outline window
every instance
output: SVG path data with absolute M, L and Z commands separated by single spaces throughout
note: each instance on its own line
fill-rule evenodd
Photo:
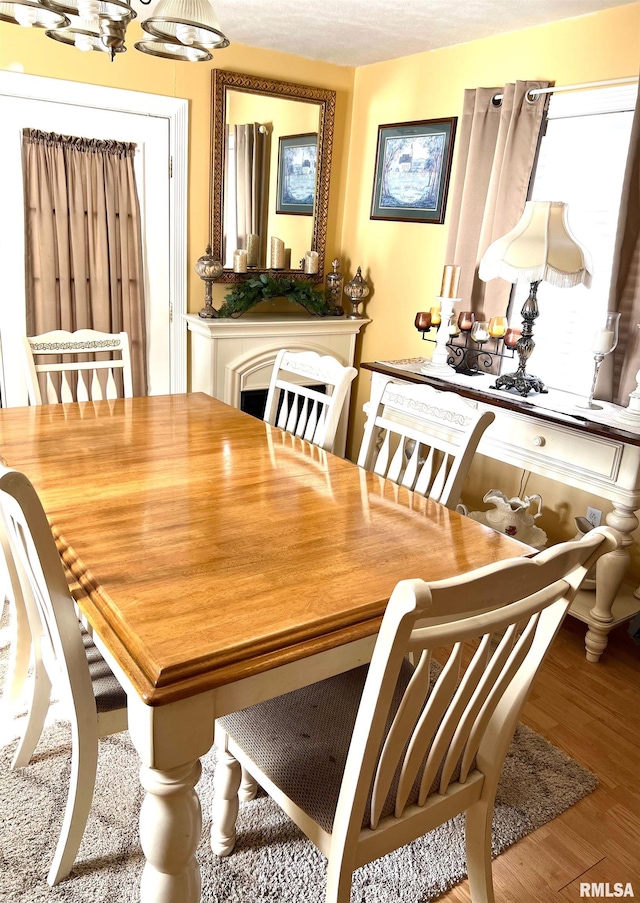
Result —
M 568 221 L 572 233 L 591 255 L 593 263 L 593 278 L 590 290 L 581 285 L 568 289 L 559 289 L 543 282 L 538 289 L 539 316 L 534 325 L 535 348 L 527 370 L 540 377 L 548 387 L 588 395 L 595 363 L 589 348 L 593 334 L 603 323 L 608 304 L 612 262 L 622 188 L 637 90 L 635 84 L 552 95 L 548 111 L 546 132 L 542 140 L 530 196 L 531 200 L 562 201 L 568 203 Z M 520 325 L 520 310 L 528 294 L 528 285 L 520 283 L 515 287 L 510 308 L 510 325 Z

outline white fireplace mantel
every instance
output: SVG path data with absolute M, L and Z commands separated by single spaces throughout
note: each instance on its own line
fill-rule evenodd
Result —
M 185 315 L 189 337 L 190 369 L 190 391 L 202 391 L 235 407 L 239 407 L 242 391 L 268 388 L 272 368 L 277 352 L 282 348 L 297 351 L 311 350 L 323 354 L 331 354 L 345 365 L 353 365 L 357 335 L 369 319 L 350 319 L 346 317 L 329 317 L 321 318 L 296 312 L 289 314 L 247 314 L 237 319 L 204 319 L 195 314 Z M 344 455 L 349 404 L 347 400 L 336 439 L 336 453 Z

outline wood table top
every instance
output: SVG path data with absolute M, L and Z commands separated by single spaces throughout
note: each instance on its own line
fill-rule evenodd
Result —
M 0 449 L 5 465 L 25 471 L 39 492 L 67 567 L 86 595 L 78 597 L 84 613 L 144 701 L 151 705 L 165 704 L 375 633 L 396 581 L 407 578 L 439 579 L 530 550 L 519 543 L 366 472 L 204 394 L 179 395 L 0 410 Z

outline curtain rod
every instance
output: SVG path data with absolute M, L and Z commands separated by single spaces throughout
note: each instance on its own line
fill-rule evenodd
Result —
M 568 91 L 580 90 L 607 86 L 638 83 L 639 80 L 637 76 L 628 77 L 577 84 L 557 87 L 551 86 L 546 88 L 532 89 L 527 93 L 527 98 L 533 100 L 540 95 Z M 499 101 L 503 99 L 504 94 L 496 94 L 492 100 Z

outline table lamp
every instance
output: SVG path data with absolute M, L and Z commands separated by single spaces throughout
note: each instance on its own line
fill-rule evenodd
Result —
M 533 339 L 533 323 L 538 316 L 537 291 L 540 282 L 545 281 L 559 288 L 569 288 L 579 284 L 591 286 L 591 263 L 589 254 L 572 235 L 567 222 L 567 204 L 560 202 L 548 202 L 528 201 L 520 220 L 512 230 L 491 244 L 480 261 L 479 276 L 485 282 L 498 276 L 512 283 L 526 281 L 530 283 L 530 293 L 522 308 L 522 334 L 515 347 L 520 360 L 516 373 L 499 375 L 493 388 L 514 389 L 523 396 L 547 391 L 541 379 L 526 372 L 526 364 L 535 346 Z

